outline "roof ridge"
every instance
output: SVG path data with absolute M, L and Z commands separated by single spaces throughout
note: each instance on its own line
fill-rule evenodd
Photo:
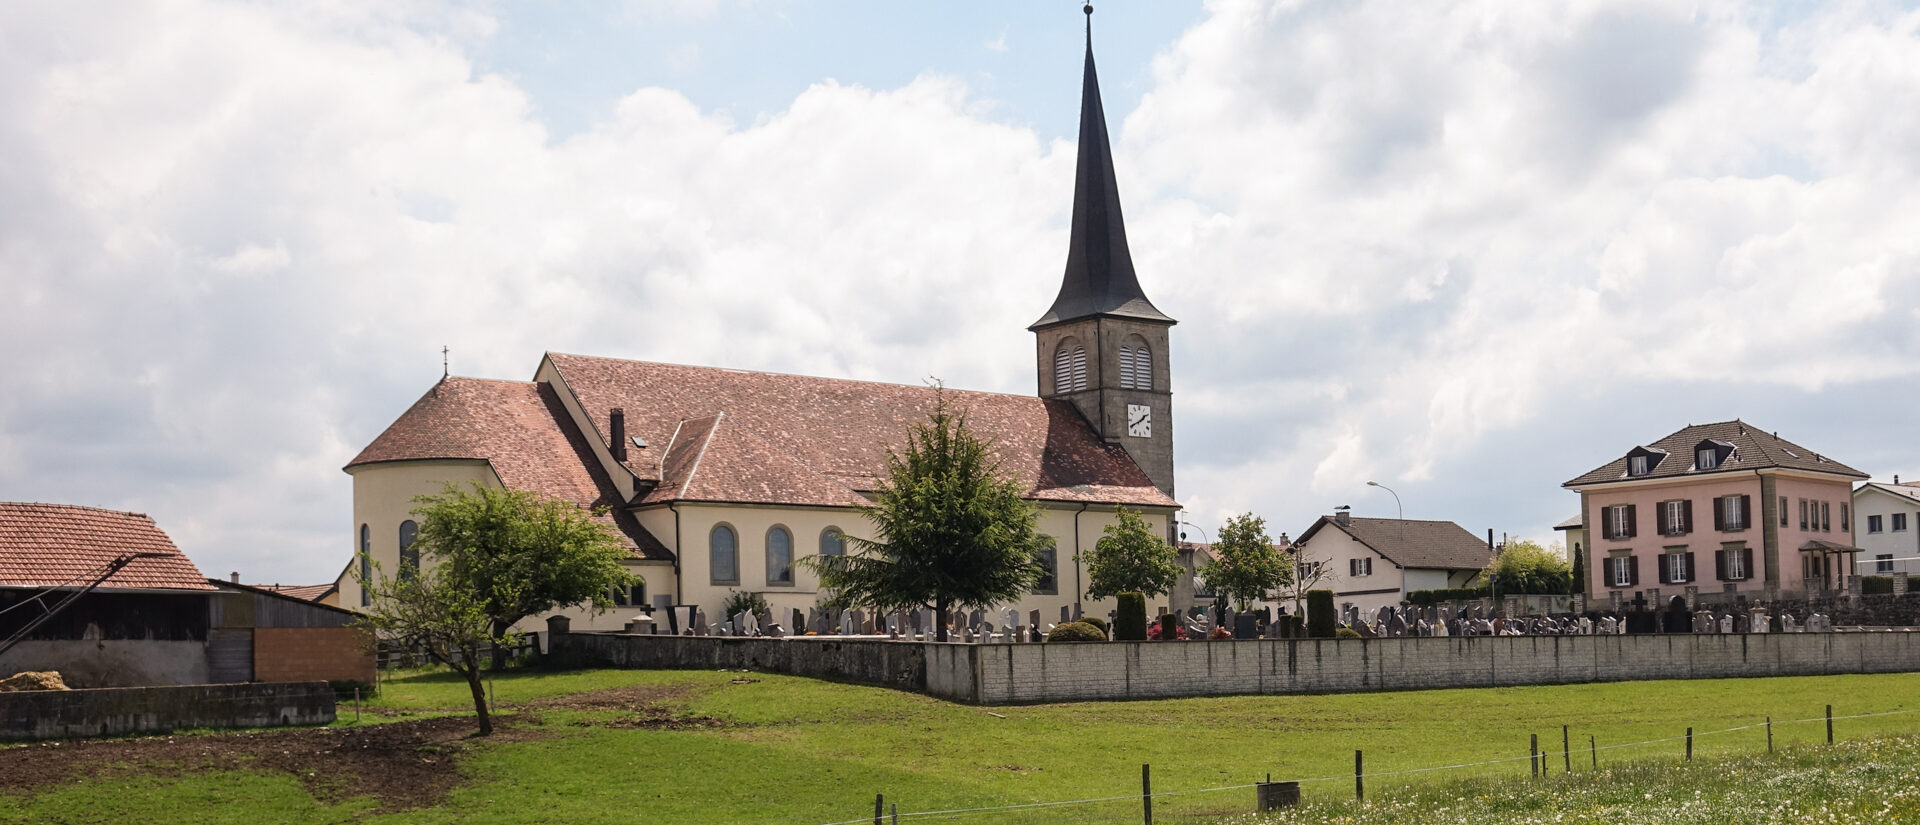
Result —
M 678 497 L 684 498 L 692 481 L 697 475 L 701 463 L 706 453 L 725 418 L 725 414 L 723 410 L 713 414 L 714 423 L 709 427 L 706 438 L 695 453 L 694 459 L 682 482 Z
M 154 521 L 151 515 L 144 513 L 97 506 L 66 503 L 49 502 L 15 501 L 0 501 L 0 506 L 47 507 L 75 510 L 83 510 L 134 517 Z
M 632 359 L 548 351 L 543 355 L 550 359 L 555 356 L 632 364 L 715 371 L 740 374 L 800 378 L 819 381 L 852 384 L 881 386 L 934 391 L 933 387 L 893 381 L 825 376 L 805 373 L 768 370 L 753 370 L 718 366 Z M 950 393 L 996 397 L 1031 399 L 1037 397 L 1029 394 L 955 388 L 950 386 L 942 385 L 937 389 Z

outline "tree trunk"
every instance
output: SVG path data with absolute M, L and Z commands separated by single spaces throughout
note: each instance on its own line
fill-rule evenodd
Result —
M 512 626 L 495 621 L 492 625 L 492 632 L 493 638 L 489 640 L 490 652 L 490 669 L 496 672 L 503 671 L 506 665 L 506 658 L 505 651 L 497 640 Z
M 937 642 L 948 642 L 948 633 L 947 614 L 948 602 L 944 598 L 935 600 L 935 616 L 934 620 L 937 626 Z
M 476 661 L 465 673 L 475 704 L 479 736 L 489 736 L 493 732 L 493 728 L 484 687 L 481 677 L 481 671 Z

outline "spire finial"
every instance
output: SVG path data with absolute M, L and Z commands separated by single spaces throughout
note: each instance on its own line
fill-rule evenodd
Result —
M 450 377 L 450 363 L 449 359 L 450 347 L 443 345 L 442 353 L 443 355 L 443 379 Z
M 1094 11 L 1091 2 L 1087 2 L 1083 7 L 1083 11 L 1086 16 L 1086 33 L 1090 47 L 1091 33 L 1091 16 Z

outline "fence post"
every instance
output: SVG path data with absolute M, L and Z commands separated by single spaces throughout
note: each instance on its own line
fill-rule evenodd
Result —
M 891 821 L 892 825 L 898 825 L 899 821 L 899 816 L 897 803 L 891 803 L 890 807 L 891 815 Z
M 1150 775 L 1150 765 L 1143 763 L 1141 772 L 1143 809 L 1145 825 L 1152 825 L 1153 818 L 1151 784 Z
M 1833 744 L 1833 720 L 1832 705 L 1826 705 L 1826 724 L 1827 742 L 1829 745 Z
M 361 698 L 361 690 L 357 685 L 354 690 L 354 698 L 355 720 L 357 725 L 361 720 L 360 714 Z
M 1538 738 L 1537 734 L 1530 734 L 1530 767 L 1534 778 L 1538 778 L 1541 773 L 1541 767 L 1538 749 Z
M 1569 741 L 1569 726 L 1563 724 L 1563 759 L 1565 771 L 1571 774 L 1570 748 Z
M 883 820 L 883 815 L 884 803 L 883 794 L 876 794 L 873 821 L 874 825 L 884 825 Z
M 1590 734 L 1590 755 L 1592 762 L 1592 768 L 1597 771 L 1597 746 L 1595 737 Z
M 1355 783 L 1356 801 L 1364 801 L 1363 764 L 1363 752 L 1360 750 L 1355 750 Z
M 1770 715 L 1766 717 L 1766 730 L 1768 751 L 1770 754 L 1774 752 L 1774 743 Z
M 1688 727 L 1686 731 L 1685 759 L 1690 762 L 1693 750 L 1693 727 Z

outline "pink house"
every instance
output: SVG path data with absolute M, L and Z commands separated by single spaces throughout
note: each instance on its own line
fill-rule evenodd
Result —
M 1865 473 L 1737 420 L 1687 427 L 1652 443 L 1633 447 L 1623 455 L 1562 485 L 1581 494 L 1587 560 L 1584 592 L 1596 600 L 1630 601 L 1638 594 L 1655 603 L 1677 595 L 1743 594 L 1767 598 L 1843 589 L 1856 574 L 1851 483 L 1868 478 Z

